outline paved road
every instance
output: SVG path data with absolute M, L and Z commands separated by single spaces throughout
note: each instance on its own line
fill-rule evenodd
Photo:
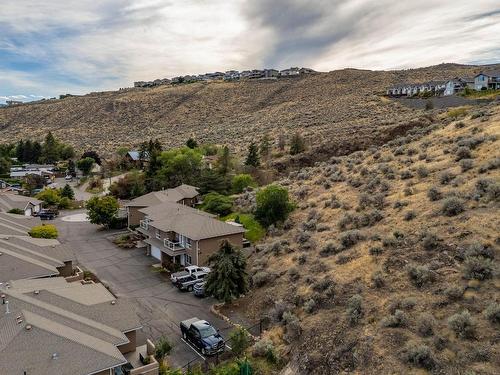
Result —
M 118 297 L 128 299 L 134 306 L 141 320 L 143 327 L 137 344 L 141 344 L 148 337 L 155 340 L 162 336 L 166 336 L 174 345 L 174 349 L 170 357 L 170 362 L 175 366 L 182 366 L 199 356 L 182 342 L 179 333 L 179 322 L 195 316 L 201 319 L 206 319 L 216 326 L 225 337 L 230 329 L 227 323 L 219 319 L 210 312 L 210 307 L 214 300 L 208 298 L 200 299 L 189 293 L 180 292 L 170 284 L 166 275 L 152 271 L 151 266 L 155 263 L 151 257 L 145 256 L 143 249 L 134 249 L 126 250 L 116 247 L 108 238 L 120 231 L 105 231 L 88 222 L 64 221 L 60 217 L 53 223 L 58 227 L 60 235 L 59 240 L 72 246 L 80 265 L 96 274 L 102 282 L 109 286 Z M 71 211 L 60 215 L 64 216 L 83 213 L 85 211 Z

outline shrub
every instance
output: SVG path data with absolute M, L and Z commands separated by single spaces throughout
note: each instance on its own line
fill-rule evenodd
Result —
M 462 172 L 465 172 L 473 168 L 473 165 L 474 163 L 472 159 L 461 159 L 459 165 L 460 163 L 460 165 Z
M 408 274 L 410 279 L 415 286 L 419 288 L 428 283 L 434 281 L 434 273 L 426 266 L 412 265 L 408 267 Z
M 448 297 L 448 299 L 453 301 L 461 299 L 463 295 L 464 291 L 463 287 L 462 287 L 455 285 L 450 285 L 444 290 L 444 294 Z
M 239 193 L 243 192 L 246 188 L 251 187 L 256 187 L 257 185 L 252 176 L 248 174 L 238 174 L 240 175 L 236 175 L 232 178 L 231 185 L 233 193 Z
M 42 191 L 36 195 L 36 198 L 43 201 L 44 202 L 48 205 L 54 206 L 58 204 L 61 198 L 59 191 L 54 189 L 47 188 Z
M 456 197 L 450 197 L 446 199 L 445 199 L 442 205 L 441 211 L 444 215 L 449 216 L 455 216 L 465 211 L 465 208 L 464 201 Z
M 271 274 L 265 271 L 260 271 L 253 275 L 252 278 L 252 284 L 256 287 L 258 288 L 263 286 L 267 283 L 273 278 Z
M 487 244 L 483 244 L 477 241 L 469 245 L 466 252 L 467 256 L 480 256 L 485 258 L 494 259 L 495 253 L 495 251 L 491 245 Z
M 414 366 L 430 370 L 435 366 L 435 361 L 433 357 L 431 349 L 425 344 L 417 344 L 410 342 L 405 348 L 403 354 L 404 359 L 409 363 Z
M 396 328 L 399 327 L 405 327 L 407 323 L 407 318 L 405 313 L 401 310 L 396 310 L 393 315 L 390 315 L 383 319 L 382 318 L 381 325 L 384 327 Z
M 363 310 L 362 305 L 363 301 L 362 297 L 358 294 L 356 294 L 349 298 L 347 305 L 347 319 L 350 325 L 353 326 L 357 324 L 362 317 L 363 315 Z
M 428 190 L 427 194 L 427 198 L 428 197 L 430 201 L 436 201 L 441 199 L 442 198 L 442 194 L 438 188 L 436 187 L 432 187 Z
M 320 251 L 320 255 L 324 257 L 336 254 L 340 251 L 336 245 L 336 244 L 330 241 L 326 243 Z
M 496 302 L 492 302 L 494 303 L 489 304 L 487 308 L 485 309 L 484 314 L 487 319 L 491 322 L 493 323 L 500 324 L 500 304 Z
M 407 211 L 404 216 L 404 220 L 409 221 L 413 220 L 416 216 L 416 215 L 415 211 L 411 210 L 409 211 Z
M 342 233 L 340 237 L 340 241 L 341 245 L 345 248 L 348 248 L 353 246 L 358 243 L 358 242 L 364 238 L 362 234 L 357 230 L 353 230 Z
M 44 224 L 34 227 L 29 231 L 29 235 L 34 238 L 56 239 L 58 236 L 58 231 L 56 227 L 54 225 L 50 224 Z
M 24 210 L 17 208 L 13 208 L 7 211 L 7 212 L 12 214 L 23 215 L 25 214 Z
M 422 245 L 424 249 L 429 251 L 434 250 L 439 246 L 439 244 L 440 238 L 436 235 L 432 233 L 426 232 L 422 237 Z
M 250 346 L 251 342 L 250 336 L 246 329 L 242 327 L 238 327 L 231 332 L 229 336 L 229 340 L 231 344 L 231 350 L 237 357 L 244 353 L 246 349 Z
M 287 218 L 289 214 L 293 209 L 293 206 L 289 200 L 289 197 L 287 189 L 277 185 L 270 185 L 265 188 L 257 192 L 256 199 L 256 207 L 255 216 L 261 223 L 263 225 L 267 227 L 278 222 L 284 222 Z
M 208 212 L 222 216 L 225 216 L 231 213 L 232 205 L 233 207 L 233 202 L 231 198 L 215 192 L 212 192 L 205 195 L 203 199 L 203 208 Z
M 454 174 L 449 171 L 445 171 L 441 173 L 439 177 L 440 182 L 442 185 L 446 185 L 450 183 L 455 177 Z
M 377 246 L 374 246 L 369 249 L 369 251 L 370 255 L 377 256 L 382 254 L 383 253 L 383 249 L 381 247 Z
M 261 339 L 255 343 L 252 349 L 252 355 L 256 357 L 260 357 L 265 358 L 270 362 L 272 363 L 276 362 L 276 355 L 274 346 L 271 340 L 264 338 Z
M 418 317 L 417 322 L 417 332 L 422 336 L 427 337 L 433 335 L 436 322 L 432 314 L 427 313 L 423 313 Z
M 491 259 L 484 258 L 480 257 L 469 256 L 465 260 L 463 268 L 464 277 L 467 279 L 471 279 L 484 280 L 492 278 L 495 270 L 494 265 Z
M 315 310 L 316 306 L 316 302 L 313 298 L 310 299 L 304 303 L 304 311 L 308 313 L 312 313 Z
M 417 174 L 420 178 L 424 178 L 428 176 L 429 175 L 429 171 L 427 167 L 423 166 L 419 166 L 417 169 Z
M 467 310 L 465 310 L 460 313 L 455 314 L 448 319 L 448 327 L 455 332 L 456 336 L 462 338 L 473 338 L 475 335 L 476 323 Z
M 413 175 L 410 170 L 405 170 L 403 171 L 402 171 L 400 176 L 402 180 L 404 180 L 409 179 L 413 177 Z
M 372 275 L 371 279 L 373 283 L 373 284 L 376 288 L 380 288 L 384 286 L 385 284 L 385 278 L 383 273 L 379 269 L 372 274 Z
M 173 348 L 172 344 L 169 341 L 166 337 L 161 337 L 155 345 L 155 357 L 159 362 L 163 362 L 164 357 L 169 354 Z
M 284 338 L 288 343 L 291 343 L 299 338 L 301 333 L 301 328 L 299 319 L 291 312 L 285 312 L 283 315 L 283 320 L 286 329 L 285 333 Z
M 297 267 L 291 267 L 290 269 L 289 267 L 288 274 L 291 281 L 297 281 L 300 277 L 300 272 Z
M 456 119 L 460 117 L 465 117 L 467 114 L 467 109 L 462 107 L 458 107 L 453 109 L 448 110 L 447 115 L 446 113 L 447 117 L 448 117 L 452 119 Z
M 471 159 L 471 152 L 470 148 L 466 147 L 459 147 L 456 152 L 456 161 L 458 161 L 464 159 Z

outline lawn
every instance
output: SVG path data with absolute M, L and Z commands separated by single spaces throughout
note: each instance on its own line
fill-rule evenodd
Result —
M 254 217 L 252 214 L 247 214 L 233 213 L 222 218 L 220 218 L 224 221 L 230 220 L 235 221 L 237 217 L 239 217 L 239 221 L 244 227 L 247 231 L 245 234 L 245 238 L 252 242 L 255 242 L 261 239 L 266 233 L 266 231 Z

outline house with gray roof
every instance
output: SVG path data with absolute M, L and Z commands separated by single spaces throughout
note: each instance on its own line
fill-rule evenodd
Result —
M 245 229 L 241 226 L 220 221 L 216 216 L 188 206 L 172 202 L 166 202 L 137 210 L 142 217 L 138 231 L 146 237 L 144 241 L 147 246 L 148 254 L 157 259 L 165 266 L 174 263 L 185 265 L 206 265 L 209 257 L 218 250 L 222 241 L 226 240 L 238 247 L 243 247 L 243 236 Z
M 127 210 L 128 224 L 129 227 L 136 227 L 139 225 L 143 215 L 138 212 L 140 209 L 160 204 L 166 202 L 178 203 L 189 206 L 194 206 L 200 201 L 200 194 L 197 188 L 187 184 L 183 184 L 173 188 L 149 193 L 136 198 L 126 204 L 125 206 Z
M 14 281 L 0 285 L 0 374 L 25 374 L 36 375 L 59 374 L 86 375 L 110 375 L 124 372 L 121 366 L 127 366 L 131 374 L 157 375 L 159 365 L 151 355 L 153 351 L 148 346 L 144 355 L 149 357 L 151 362 L 147 365 L 141 364 L 130 370 L 134 357 L 140 358 L 137 346 L 137 330 L 142 327 L 129 301 L 117 299 L 101 284 L 89 283 L 68 283 L 62 278 L 23 280 Z
M 474 77 L 474 89 L 477 91 L 485 90 L 489 89 L 498 90 L 500 89 L 500 71 L 488 71 L 486 72 L 482 72 L 478 74 Z
M 9 212 L 10 210 L 17 209 L 23 211 L 25 216 L 31 216 L 41 210 L 43 202 L 35 198 L 11 193 L 0 193 L 0 212 Z
M 14 214 L 10 213 L 0 212 L 0 235 L 17 236 L 28 236 L 28 232 L 35 226 L 43 224 L 39 217 L 37 217 Z

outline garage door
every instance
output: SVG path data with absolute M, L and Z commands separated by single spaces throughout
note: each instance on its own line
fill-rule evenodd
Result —
M 158 248 L 154 246 L 151 246 L 151 256 L 161 261 L 161 250 Z

